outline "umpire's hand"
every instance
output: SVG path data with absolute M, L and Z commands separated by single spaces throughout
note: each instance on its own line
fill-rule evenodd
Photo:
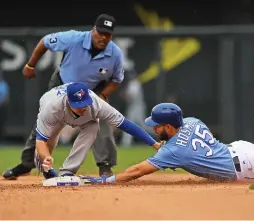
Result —
M 102 99 L 108 103 L 109 103 L 108 96 L 107 98 L 104 94 L 100 93 L 97 95 Z
M 30 67 L 27 63 L 23 69 L 23 73 L 24 77 L 30 79 L 36 77 L 36 75 L 35 68 L 31 66 Z

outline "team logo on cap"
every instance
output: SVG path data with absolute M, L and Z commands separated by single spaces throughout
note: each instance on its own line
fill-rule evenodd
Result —
M 81 90 L 80 90 L 73 95 L 76 96 L 81 100 L 85 93 L 82 88 Z
M 112 27 L 112 22 L 107 20 L 105 20 L 104 23 L 105 26 Z

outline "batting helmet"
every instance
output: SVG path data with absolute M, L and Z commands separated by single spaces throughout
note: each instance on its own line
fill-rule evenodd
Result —
M 171 103 L 162 103 L 153 107 L 152 111 L 151 112 L 151 116 L 149 117 L 145 120 L 145 124 L 150 127 L 153 127 L 158 125 L 162 125 L 169 124 L 175 127 L 176 128 L 178 128 L 183 125 L 183 116 L 181 108 L 175 104 Z

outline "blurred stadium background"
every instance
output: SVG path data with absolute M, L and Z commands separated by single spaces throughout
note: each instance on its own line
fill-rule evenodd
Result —
M 37 78 L 32 80 L 24 80 L 22 70 L 35 46 L 43 35 L 53 32 L 72 29 L 81 30 L 90 30 L 94 21 L 99 14 L 104 13 L 113 15 L 117 21 L 117 28 L 113 40 L 123 49 L 125 56 L 125 82 L 111 98 L 111 104 L 126 115 L 134 111 L 137 106 L 144 111 L 144 115 L 140 114 L 139 119 L 147 116 L 154 105 L 160 102 L 174 102 L 180 105 L 183 109 L 185 116 L 194 116 L 202 119 L 211 129 L 217 138 L 225 142 L 229 142 L 239 139 L 254 141 L 254 126 L 253 122 L 254 106 L 253 96 L 254 92 L 254 2 L 250 0 L 236 0 L 231 2 L 223 0 L 219 2 L 213 0 L 201 1 L 167 0 L 147 1 L 143 0 L 127 1 L 117 2 L 109 1 L 101 3 L 81 2 L 70 3 L 44 2 L 40 4 L 31 4 L 27 1 L 18 2 L 10 1 L 1 6 L 0 11 L 0 121 L 1 130 L 0 135 L 0 172 L 7 168 L 15 165 L 19 162 L 20 152 L 36 118 L 39 98 L 47 89 L 47 85 L 51 75 L 61 59 L 61 54 L 47 53 L 40 62 L 37 69 Z M 116 129 L 115 133 L 119 149 L 118 170 L 124 169 L 126 166 L 143 159 L 154 152 L 135 140 L 131 142 L 123 138 L 122 134 Z M 62 140 L 61 147 L 56 153 L 60 163 L 68 153 L 72 142 Z M 90 172 L 97 170 L 90 154 L 83 168 L 88 168 Z

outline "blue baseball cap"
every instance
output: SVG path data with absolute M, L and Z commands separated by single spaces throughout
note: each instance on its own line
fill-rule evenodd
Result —
M 149 126 L 150 127 L 156 127 L 154 126 L 169 124 L 177 128 L 181 127 L 183 124 L 183 114 L 181 108 L 177 105 L 173 103 L 162 103 L 153 107 L 153 108 L 151 112 L 151 116 L 145 119 L 145 125 Z
M 84 83 L 72 83 L 67 86 L 67 93 L 68 101 L 71 107 L 74 108 L 78 109 L 79 108 L 84 108 L 84 107 L 92 105 L 93 101 L 89 94 L 88 89 Z

